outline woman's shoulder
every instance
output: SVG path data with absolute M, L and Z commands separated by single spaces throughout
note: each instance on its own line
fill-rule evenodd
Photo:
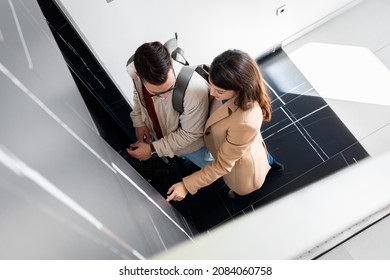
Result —
M 238 116 L 244 120 L 248 121 L 246 122 L 258 121 L 258 120 L 262 121 L 263 117 L 262 111 L 258 103 L 256 102 L 252 107 L 246 110 L 244 110 L 240 108 L 236 111 L 237 116 Z

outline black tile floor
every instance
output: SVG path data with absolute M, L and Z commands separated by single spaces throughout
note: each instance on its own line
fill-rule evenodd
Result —
M 368 156 L 368 154 L 324 100 L 320 96 L 290 60 L 282 49 L 273 54 L 258 61 L 272 100 L 273 110 L 272 122 L 263 124 L 262 134 L 270 152 L 276 159 L 285 165 L 285 170 L 282 174 L 270 173 L 265 183 L 261 189 L 247 196 L 232 200 L 227 197 L 228 188 L 220 180 L 198 192 L 195 196 L 188 195 L 182 202 L 173 202 L 172 205 L 179 210 L 188 221 L 200 232 L 208 231 L 222 224 L 254 210 L 261 211 L 261 206 L 283 196 L 295 191 L 344 168 Z M 181 168 L 182 176 L 195 170 L 193 166 L 187 164 L 187 168 Z M 166 188 L 161 182 L 154 184 L 165 197 Z

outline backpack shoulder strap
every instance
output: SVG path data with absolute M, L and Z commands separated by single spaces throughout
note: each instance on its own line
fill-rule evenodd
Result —
M 203 78 L 208 82 L 209 70 L 209 66 L 205 65 L 206 64 L 202 64 L 197 66 L 183 66 L 176 79 L 175 88 L 173 92 L 172 101 L 173 106 L 175 110 L 179 112 L 180 114 L 184 112 L 183 104 L 185 92 L 191 79 L 194 72 L 196 72 Z
M 184 95 L 190 80 L 192 76 L 196 69 L 196 66 L 183 66 L 178 75 L 176 79 L 175 88 L 172 94 L 173 94 L 172 99 L 173 108 L 181 114 L 184 110 L 183 105 Z
M 202 65 L 198 65 L 195 70 L 200 76 L 208 82 L 209 76 L 209 74 L 210 66 L 205 64 L 200 64 Z

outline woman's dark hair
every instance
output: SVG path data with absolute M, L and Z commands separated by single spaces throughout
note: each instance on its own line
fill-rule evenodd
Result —
M 260 70 L 255 60 L 246 53 L 239 50 L 228 50 L 215 57 L 210 67 L 209 79 L 214 85 L 222 89 L 236 91 L 238 95 L 235 102 L 237 106 L 243 110 L 247 110 L 253 107 L 254 102 L 257 101 L 262 109 L 264 120 L 268 122 L 271 118 L 271 102 L 262 78 Z
M 137 72 L 141 79 L 142 80 L 154 85 L 160 85 L 166 82 L 168 75 L 169 70 L 172 68 L 172 61 L 169 53 L 165 46 L 159 42 L 155 42 L 145 43 L 139 47 L 136 51 L 134 55 L 134 65 Z

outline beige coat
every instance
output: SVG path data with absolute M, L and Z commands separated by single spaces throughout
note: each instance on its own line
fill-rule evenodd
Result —
M 178 156 L 193 152 L 204 146 L 203 133 L 205 123 L 207 119 L 209 107 L 209 90 L 208 83 L 195 71 L 188 85 L 184 98 L 183 107 L 184 111 L 181 115 L 173 108 L 172 101 L 172 92 L 166 99 L 158 98 L 152 98 L 163 136 L 163 138 L 153 142 L 153 145 L 158 155 L 171 157 Z M 130 63 L 127 70 L 134 83 L 134 100 L 133 110 L 130 114 L 134 127 L 139 127 L 146 126 L 152 135 L 156 138 L 156 134 L 150 117 L 145 106 L 145 101 L 143 95 L 141 81 L 135 71 L 134 63 Z M 183 65 L 174 61 L 174 70 L 176 77 Z
M 232 98 L 213 113 L 206 122 L 204 139 L 207 147 L 214 157 L 215 160 L 200 170 L 182 179 L 189 193 L 194 194 L 201 188 L 210 184 L 222 176 L 226 184 L 239 195 L 246 195 L 261 187 L 270 168 L 268 161 L 268 156 L 265 145 L 260 132 L 260 128 L 263 120 L 261 108 L 257 103 L 252 109 L 245 111 L 238 108 L 234 103 L 234 98 Z

